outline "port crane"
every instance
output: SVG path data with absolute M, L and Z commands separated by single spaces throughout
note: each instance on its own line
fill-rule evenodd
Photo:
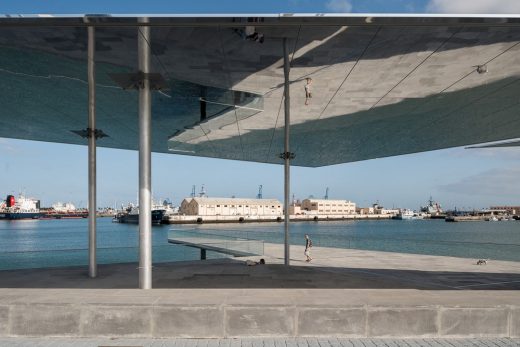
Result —
M 326 200 L 330 199 L 329 198 L 329 187 L 326 188 L 326 192 L 324 198 Z
M 263 189 L 263 185 L 259 185 L 259 191 L 258 189 L 257 199 L 262 199 L 263 197 L 262 191 Z
M 199 194 L 199 197 L 207 197 L 204 184 L 203 184 L 201 188 L 201 190 Z

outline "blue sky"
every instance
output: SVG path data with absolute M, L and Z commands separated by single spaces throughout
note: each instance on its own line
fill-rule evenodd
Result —
M 397 0 L 393 1 L 385 0 L 353 0 L 349 1 L 341 0 L 324 1 L 314 0 L 257 0 L 253 1 L 221 0 L 175 1 L 150 0 L 145 2 L 139 1 L 108 1 L 92 0 L 88 1 L 52 0 L 43 1 L 19 0 L 1 6 L 1 13 L 248 13 L 268 13 L 297 12 L 301 13 L 310 12 L 338 12 L 342 9 L 349 9 L 356 12 L 424 12 L 429 0 L 410 1 L 406 0 Z
M 330 188 L 329 198 L 345 198 L 365 206 L 378 200 L 386 206 L 417 208 L 432 196 L 446 207 L 478 208 L 496 204 L 520 204 L 518 178 L 520 174 L 520 148 L 471 150 L 457 148 L 452 149 L 318 168 L 292 168 L 292 190 L 297 198 L 320 197 L 324 195 L 326 187 Z M 520 13 L 520 0 L 469 0 L 465 1 L 443 0 L 396 0 L 351 1 L 339 0 L 317 1 L 313 0 L 265 1 L 148 1 L 144 2 L 130 1 L 21 1 L 0 4 L 0 13 L 227 13 L 331 12 L 338 11 L 367 12 L 456 12 Z M 24 190 L 27 194 L 41 199 L 45 206 L 58 201 L 70 201 L 85 207 L 87 199 L 87 147 L 6 139 L 0 139 L 0 196 Z M 254 197 L 260 184 L 264 185 L 264 197 L 283 198 L 283 167 L 279 166 L 172 155 L 153 154 L 153 177 L 154 197 L 169 198 L 177 203 L 190 193 L 192 185 L 205 185 L 210 196 Z M 137 152 L 99 148 L 98 153 L 98 206 L 110 206 L 137 200 Z

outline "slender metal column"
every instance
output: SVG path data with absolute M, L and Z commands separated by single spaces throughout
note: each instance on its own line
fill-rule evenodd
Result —
M 284 104 L 285 126 L 284 157 L 284 203 L 285 215 L 284 222 L 285 232 L 284 255 L 284 262 L 286 266 L 290 265 L 289 226 L 290 221 L 289 208 L 290 186 L 290 164 L 291 154 L 289 149 L 290 119 L 290 110 L 289 75 L 290 71 L 288 50 L 286 37 L 283 40 L 284 68 L 284 97 L 285 95 Z
M 89 277 L 94 278 L 97 276 L 96 241 L 96 213 L 97 209 L 96 198 L 97 181 L 96 172 L 96 117 L 95 108 L 96 104 L 95 97 L 95 27 L 89 25 L 88 30 L 88 127 L 87 131 L 88 135 L 88 202 L 89 214 L 88 218 L 89 232 Z
M 150 42 L 150 26 L 143 25 L 138 27 L 138 49 L 139 71 L 142 75 L 142 82 L 139 87 L 139 237 L 140 256 L 139 265 L 139 289 L 151 289 L 152 285 L 152 271 L 151 208 L 151 97 L 149 76 L 150 70 L 150 57 L 151 53 Z M 139 23 L 145 24 L 149 22 L 147 18 L 139 18 Z

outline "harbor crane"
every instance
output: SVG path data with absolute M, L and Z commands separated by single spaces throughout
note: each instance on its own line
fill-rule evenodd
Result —
M 329 186 L 328 188 L 327 186 L 326 191 L 324 198 L 326 200 L 328 200 L 329 196 Z
M 207 197 L 205 189 L 205 185 L 203 184 L 201 188 L 201 190 L 199 194 L 199 197 Z
M 196 187 L 194 184 L 192 187 L 191 197 L 194 198 L 196 195 Z
M 258 189 L 257 199 L 262 199 L 263 197 L 262 191 L 263 189 L 263 185 L 259 185 L 259 191 Z

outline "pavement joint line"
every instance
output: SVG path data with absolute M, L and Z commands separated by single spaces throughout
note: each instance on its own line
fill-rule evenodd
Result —
M 383 274 L 376 271 L 370 271 L 351 268 L 350 271 L 360 273 L 375 275 L 382 277 L 397 279 L 402 279 L 402 277 L 394 275 L 387 274 Z M 426 284 L 437 286 L 440 287 L 444 287 L 452 289 L 460 289 L 457 287 L 444 284 L 424 281 L 411 279 L 407 279 L 406 282 Z M 341 270 L 325 269 L 321 269 L 322 271 L 327 272 L 338 273 L 342 273 Z M 513 281 L 516 282 L 518 281 Z
M 454 288 L 462 288 L 480 286 L 486 286 L 500 284 L 518 283 L 520 283 L 520 280 L 516 280 L 518 281 L 509 281 L 499 282 L 485 283 L 475 284 L 465 285 L 453 287 Z

